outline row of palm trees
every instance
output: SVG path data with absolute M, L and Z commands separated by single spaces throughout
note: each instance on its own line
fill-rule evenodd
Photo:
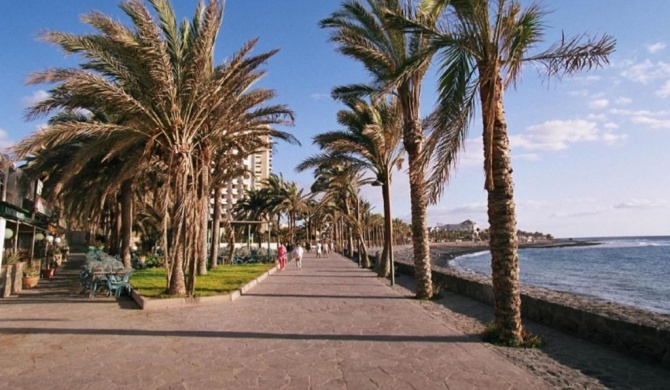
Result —
M 323 133 L 313 139 L 323 151 L 299 164 L 298 170 L 314 169 L 315 181 L 310 193 L 321 194 L 313 213 L 303 205 L 312 199 L 295 186 L 285 188 L 287 199 L 266 209 L 266 215 L 247 216 L 255 220 L 276 218 L 285 212 L 291 233 L 299 220 L 328 224 L 352 254 L 355 247 L 367 259 L 366 238 L 360 187 L 367 184 L 380 186 L 383 194 L 385 243 L 379 275 L 387 276 L 392 257 L 393 234 L 390 195 L 393 168 L 407 163 L 410 187 L 412 241 L 418 298 L 433 296 L 426 212 L 429 202 L 437 201 L 463 147 L 476 106 L 480 106 L 483 122 L 485 189 L 487 193 L 495 304 L 495 325 L 505 340 L 523 341 L 520 313 L 516 225 L 509 143 L 503 105 L 504 90 L 518 81 L 525 63 L 536 63 L 550 76 L 561 76 L 604 64 L 614 48 L 614 40 L 606 35 L 593 39 L 583 37 L 565 38 L 545 51 L 535 51 L 535 46 L 542 41 L 544 12 L 536 3 L 525 8 L 516 0 L 344 0 L 338 10 L 321 22 L 339 51 L 361 63 L 369 73 L 370 81 L 333 88 L 332 96 L 346 106 L 337 116 L 344 130 Z M 124 260 L 128 260 L 133 208 L 142 208 L 160 236 L 168 267 L 167 278 L 170 294 L 193 293 L 196 274 L 206 272 L 207 222 L 211 193 L 219 194 L 223 182 L 242 173 L 241 158 L 279 140 L 297 142 L 290 134 L 276 130 L 273 125 L 293 123 L 293 114 L 286 106 L 269 104 L 274 91 L 249 88 L 264 73 L 259 69 L 275 52 L 251 56 L 255 41 L 249 42 L 225 64 L 213 65 L 213 49 L 222 16 L 222 6 L 215 0 L 198 7 L 192 20 L 178 24 L 168 0 L 148 0 L 156 19 L 141 0 L 125 0 L 120 6 L 134 24 L 131 29 L 95 11 L 82 18 L 98 32 L 82 36 L 49 31 L 42 38 L 83 59 L 78 68 L 50 69 L 32 75 L 30 83 L 55 83 L 48 98 L 29 109 L 29 119 L 57 111 L 79 117 L 51 121 L 48 127 L 24 140 L 13 149 L 18 159 L 32 157 L 28 163 L 34 173 L 45 179 L 70 218 L 100 220 L 104 210 L 113 209 Z M 438 97 L 434 111 L 424 118 L 420 107 L 422 83 L 434 57 L 438 63 Z
M 338 114 L 338 122 L 346 129 L 317 135 L 313 141 L 322 148 L 322 153 L 307 159 L 297 169 L 315 167 L 320 170 L 338 167 L 345 171 L 371 171 L 373 184 L 381 185 L 384 197 L 386 241 L 384 259 L 388 258 L 393 240 L 391 226 L 390 191 L 392 166 L 401 166 L 406 152 L 410 186 L 411 222 L 417 298 L 429 298 L 433 295 L 431 278 L 426 211 L 429 202 L 436 202 L 457 162 L 458 152 L 462 149 L 477 106 L 481 111 L 483 126 L 485 189 L 488 193 L 489 242 L 492 258 L 495 325 L 503 339 L 511 344 L 523 343 L 524 330 L 521 323 L 516 223 L 509 141 L 503 103 L 504 92 L 510 86 L 516 85 L 526 64 L 535 64 L 549 76 L 559 77 L 606 64 L 616 44 L 611 36 L 565 38 L 541 52 L 535 46 L 543 40 L 545 12 L 536 2 L 524 8 L 518 0 L 344 0 L 339 9 L 321 22 L 321 27 L 331 30 L 331 39 L 341 53 L 361 63 L 369 71 L 369 83 L 342 86 L 333 89 L 332 96 L 347 107 Z M 422 82 L 433 58 L 436 58 L 438 78 L 436 108 L 425 118 L 420 117 L 420 102 Z
M 211 0 L 198 6 L 192 19 L 178 22 L 168 0 L 149 0 L 150 8 L 141 0 L 125 0 L 120 6 L 133 25 L 127 26 L 102 13 L 92 11 L 81 19 L 97 32 L 83 35 L 47 31 L 41 38 L 60 47 L 65 53 L 78 55 L 82 62 L 74 68 L 52 68 L 30 75 L 29 84 L 54 83 L 47 98 L 28 109 L 27 118 L 32 119 L 54 112 L 61 112 L 69 118 L 52 119 L 46 128 L 31 135 L 13 148 L 17 160 L 27 159 L 27 168 L 51 189 L 51 199 L 60 202 L 67 218 L 94 223 L 114 209 L 113 230 L 121 232 L 121 254 L 126 265 L 130 263 L 130 240 L 134 214 L 144 214 L 143 221 L 152 221 L 166 255 L 166 282 L 172 295 L 194 294 L 196 275 L 207 271 L 207 226 L 211 193 L 220 190 L 221 183 L 244 172 L 241 159 L 279 140 L 298 143 L 292 135 L 275 129 L 274 125 L 291 125 L 294 114 L 284 105 L 268 103 L 276 96 L 272 90 L 250 87 L 265 73 L 260 69 L 277 51 L 251 55 L 256 40 L 248 42 L 225 63 L 214 64 L 213 51 L 222 18 L 223 6 L 218 0 Z

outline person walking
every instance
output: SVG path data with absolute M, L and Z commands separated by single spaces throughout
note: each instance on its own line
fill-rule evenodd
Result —
M 322 257 L 322 244 L 319 240 L 316 244 L 316 257 L 318 258 Z
M 295 260 L 297 269 L 301 269 L 302 265 L 302 259 L 304 251 L 304 250 L 299 243 L 297 243 L 292 253 L 293 253 L 293 257 Z
M 287 249 L 282 242 L 278 248 L 277 253 L 279 262 L 280 270 L 281 270 L 285 269 L 287 261 Z

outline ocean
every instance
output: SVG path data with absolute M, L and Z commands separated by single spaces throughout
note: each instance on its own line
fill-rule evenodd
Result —
M 555 248 L 532 248 L 519 250 L 520 281 L 524 284 L 565 292 L 595 297 L 660 313 L 670 314 L 670 236 L 658 236 L 656 237 L 616 237 L 579 239 L 579 241 L 598 242 L 597 246 L 583 246 Z M 455 258 L 449 262 L 449 266 L 464 271 L 490 276 L 490 255 L 488 251 Z

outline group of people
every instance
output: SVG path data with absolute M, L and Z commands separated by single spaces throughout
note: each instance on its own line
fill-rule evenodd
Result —
M 292 248 L 291 253 L 292 258 L 296 261 L 296 265 L 297 269 L 302 269 L 302 259 L 304 252 L 303 247 L 298 243 Z M 288 250 L 286 246 L 282 243 L 278 248 L 277 252 L 280 269 L 281 270 L 285 269 L 288 259 Z
M 322 257 L 327 257 L 328 254 L 333 251 L 333 244 L 331 243 L 322 243 L 321 241 L 317 241 L 316 246 L 316 256 L 317 258 Z M 311 245 L 308 241 L 305 245 L 305 249 L 306 249 L 308 253 L 311 253 Z
M 280 270 L 285 269 L 287 264 L 289 251 L 291 252 L 291 256 L 296 262 L 297 269 L 302 269 L 302 259 L 305 249 L 309 252 L 311 252 L 311 246 L 309 242 L 307 242 L 304 248 L 298 243 L 292 248 L 288 248 L 282 242 L 278 248 L 277 254 Z M 333 243 L 323 243 L 317 240 L 316 249 L 316 258 L 327 257 L 329 253 L 333 251 Z

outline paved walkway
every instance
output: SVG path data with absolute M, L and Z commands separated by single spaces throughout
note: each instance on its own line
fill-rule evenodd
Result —
M 126 298 L 97 298 L 90 300 L 75 293 L 62 293 L 51 297 L 32 292 L 16 299 L 0 299 L 0 350 L 4 351 L 0 369 L 0 388 L 153 389 L 472 389 L 547 389 L 544 382 L 514 365 L 474 338 L 465 335 L 430 315 L 414 301 L 398 294 L 370 271 L 359 269 L 355 263 L 333 254 L 327 259 L 317 259 L 308 254 L 300 271 L 291 262 L 287 270 L 275 273 L 233 303 L 213 306 L 196 306 L 158 311 L 140 311 Z

